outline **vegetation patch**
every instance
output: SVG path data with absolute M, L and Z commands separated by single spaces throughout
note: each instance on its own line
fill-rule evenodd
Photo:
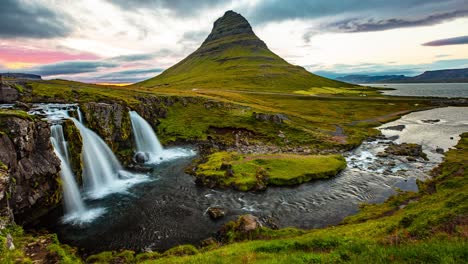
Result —
M 206 162 L 199 164 L 195 172 L 197 178 L 197 182 L 209 187 L 232 187 L 238 190 L 244 191 L 253 190 L 261 190 L 265 189 L 267 185 L 275 185 L 279 186 L 300 184 L 315 179 L 323 179 L 335 176 L 340 171 L 346 167 L 346 160 L 340 155 L 307 155 L 285 154 L 247 155 L 243 155 L 232 152 L 218 152 L 209 155 Z
M 28 114 L 28 113 L 22 110 L 6 109 L 0 109 L 0 118 L 3 117 L 17 117 L 22 119 L 33 120 L 33 116 L 29 115 Z

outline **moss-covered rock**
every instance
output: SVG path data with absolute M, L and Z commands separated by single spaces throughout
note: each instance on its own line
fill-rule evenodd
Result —
M 83 143 L 81 135 L 79 131 L 71 120 L 67 120 L 62 124 L 63 128 L 63 131 L 65 139 L 68 143 L 68 148 L 71 167 L 75 175 L 78 184 L 82 184 L 82 173 L 83 169 L 82 154 L 81 156 L 82 151 L 82 147 Z
M 208 156 L 205 161 L 198 165 L 192 172 L 196 178 L 197 183 L 211 188 L 218 187 L 232 187 L 240 191 L 257 190 L 261 190 L 265 189 L 267 185 L 294 185 L 306 182 L 315 179 L 321 179 L 333 177 L 346 167 L 346 160 L 340 155 L 303 155 L 289 154 L 243 155 L 232 152 L 217 152 Z

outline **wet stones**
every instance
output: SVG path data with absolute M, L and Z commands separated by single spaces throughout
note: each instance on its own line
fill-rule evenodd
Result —
M 246 214 L 248 215 L 243 215 L 240 217 L 239 218 L 237 222 L 238 224 L 238 231 L 244 233 L 250 232 L 259 228 L 263 226 L 262 225 L 259 219 L 256 217 L 250 214 Z
M 427 160 L 427 156 L 422 150 L 422 146 L 417 144 L 407 143 L 404 143 L 400 144 L 394 144 L 389 146 L 385 149 L 385 153 L 398 156 L 407 156 L 412 160 L 416 160 L 416 158 L 420 157 L 426 160 Z
M 423 123 L 427 123 L 432 124 L 440 122 L 440 119 L 428 119 L 426 120 L 421 120 Z
M 395 125 L 397 126 L 392 126 L 383 128 L 381 129 L 388 130 L 401 131 L 405 129 L 406 126 L 404 125 Z
M 149 157 L 148 153 L 140 152 L 139 152 L 135 154 L 134 159 L 136 163 L 141 164 L 142 164 L 146 163 L 149 159 Z
M 226 213 L 226 210 L 222 208 L 218 207 L 212 207 L 208 208 L 207 212 L 211 219 L 216 220 L 224 217 Z

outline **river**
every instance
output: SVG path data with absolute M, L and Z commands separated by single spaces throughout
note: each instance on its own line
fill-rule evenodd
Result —
M 184 169 L 194 157 L 188 157 L 156 165 L 154 172 L 149 175 L 151 181 L 134 186 L 125 193 L 117 193 L 100 200 L 87 201 L 88 207 L 105 208 L 107 213 L 91 223 L 81 226 L 61 224 L 58 217 L 61 213 L 57 212 L 57 218 L 51 215 L 47 222 L 53 221 L 47 227 L 58 233 L 60 240 L 83 249 L 88 252 L 123 249 L 146 250 L 164 250 L 173 246 L 186 243 L 197 244 L 202 240 L 215 234 L 225 222 L 236 219 L 240 215 L 250 213 L 262 218 L 267 218 L 275 222 L 281 227 L 293 226 L 303 228 L 317 228 L 337 224 L 347 216 L 356 213 L 361 203 L 381 203 L 399 189 L 411 191 L 417 191 L 416 179 L 424 180 L 429 177 L 428 172 L 441 161 L 442 155 L 436 152 L 437 147 L 441 147 L 446 150 L 455 145 L 459 134 L 468 130 L 468 107 L 447 107 L 408 114 L 396 121 L 384 125 L 379 129 L 390 138 L 364 142 L 360 147 L 345 154 L 349 167 L 332 179 L 315 181 L 292 187 L 269 187 L 267 191 L 257 193 L 228 190 L 217 190 L 196 186 L 193 177 L 185 173 Z M 394 141 L 421 143 L 430 160 L 419 159 L 410 162 L 404 157 L 379 157 L 377 154 Z M 211 206 L 218 206 L 227 209 L 227 216 L 217 221 L 211 220 L 205 212 Z M 401 131 L 393 129 L 394 125 L 405 125 Z

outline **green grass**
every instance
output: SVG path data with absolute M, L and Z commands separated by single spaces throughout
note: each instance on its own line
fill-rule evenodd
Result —
M 136 91 L 128 89 L 125 87 L 102 85 L 89 84 L 64 80 L 50 80 L 48 81 L 32 81 L 27 84 L 32 87 L 32 101 L 37 102 L 104 102 L 115 101 L 129 105 L 134 105 L 140 103 L 135 98 L 135 96 L 140 94 Z
M 242 191 L 263 188 L 267 185 L 295 185 L 315 179 L 322 179 L 334 176 L 340 171 L 346 167 L 346 162 L 342 156 L 338 155 L 307 155 L 281 154 L 255 155 L 242 155 L 230 152 L 219 152 L 209 155 L 206 162 L 198 165 L 195 175 L 204 183 L 209 186 L 213 184 L 218 187 L 233 187 Z
M 28 113 L 22 110 L 6 109 L 0 109 L 0 118 L 5 117 L 17 117 L 22 119 L 33 120 L 33 116 L 29 115 L 28 114 Z
M 22 85 L 16 83 L 15 82 L 14 87 L 19 93 L 24 93 L 24 87 Z
M 33 261 L 43 261 L 46 256 L 49 260 L 54 259 L 60 263 L 69 264 L 82 263 L 81 259 L 77 254 L 77 250 L 67 245 L 60 244 L 55 234 L 33 234 L 24 233 L 22 227 L 12 224 L 7 224 L 5 229 L 0 230 L 0 262 L 5 264 L 22 263 L 33 263 Z M 11 250 L 6 248 L 6 237 L 8 233 L 12 236 L 15 249 Z M 29 253 L 35 253 L 35 257 L 30 254 L 27 254 L 28 250 L 27 248 L 32 245 L 35 249 Z M 6 221 L 6 219 L 0 219 L 0 221 Z

